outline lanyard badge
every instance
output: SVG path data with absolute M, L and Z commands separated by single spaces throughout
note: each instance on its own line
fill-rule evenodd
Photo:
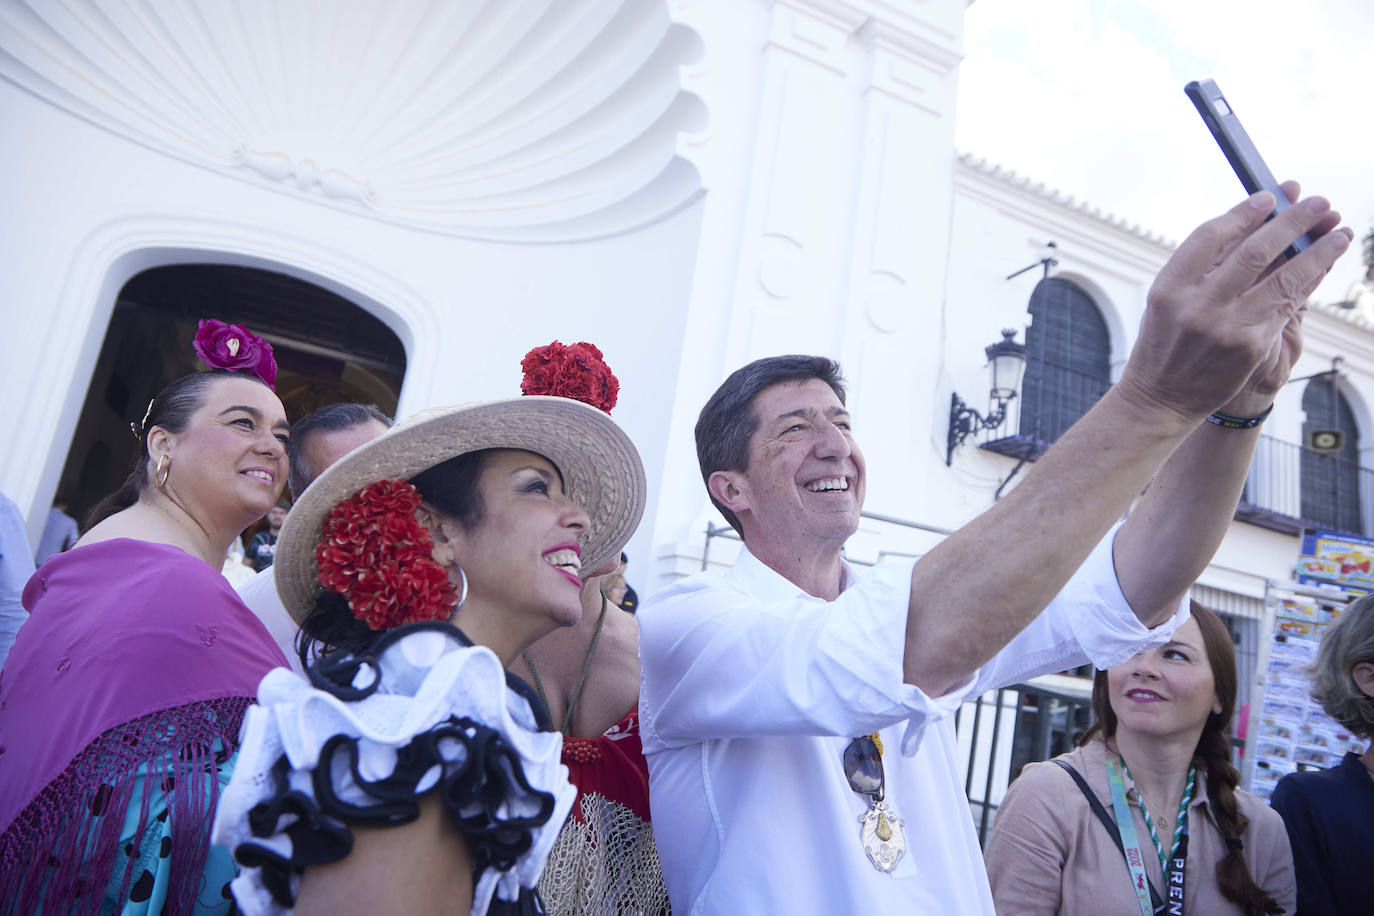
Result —
M 1136 829 L 1125 795 L 1121 764 L 1114 760 L 1108 760 L 1107 769 L 1113 808 L 1130 873 L 1133 888 L 1137 896 L 1142 916 L 1153 916 L 1148 880 L 1145 873 L 1144 864 Z

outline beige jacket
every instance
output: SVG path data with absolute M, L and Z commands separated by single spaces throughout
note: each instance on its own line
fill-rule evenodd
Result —
M 1072 916 L 1140 916 L 1140 909 L 1123 855 L 1069 774 L 1050 761 L 1028 764 L 1010 788 L 997 814 L 984 852 L 997 914 L 1060 914 Z M 1296 910 L 1296 882 L 1288 837 L 1280 816 L 1252 794 L 1236 790 L 1240 811 L 1251 820 L 1243 838 L 1243 853 L 1255 882 L 1291 914 Z M 1241 909 L 1221 895 L 1214 871 L 1226 848 L 1207 807 L 1206 785 L 1200 773 L 1189 815 L 1189 845 L 1186 870 L 1184 914 L 1241 914 Z M 1113 815 L 1105 766 L 1107 747 L 1099 740 L 1061 756 L 1081 773 L 1109 813 Z M 1127 793 L 1150 880 L 1166 900 L 1168 890 L 1133 787 L 1127 779 Z

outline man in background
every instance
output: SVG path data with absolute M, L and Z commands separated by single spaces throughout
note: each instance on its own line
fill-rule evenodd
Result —
M 59 498 L 52 506 L 37 548 L 34 554 L 34 566 L 41 566 L 49 557 L 67 550 L 74 546 L 79 536 L 78 522 L 65 512 L 68 507 L 66 501 Z
M 394 422 L 374 405 L 345 402 L 329 405 L 313 411 L 292 425 L 287 451 L 289 464 L 288 485 L 293 496 L 298 498 L 313 480 L 332 464 L 353 450 L 385 433 Z M 259 618 L 280 647 L 295 671 L 303 672 L 295 645 L 298 627 L 287 613 L 278 594 L 270 565 L 238 588 L 239 597 Z
M 29 617 L 21 599 L 24 586 L 35 570 L 34 558 L 29 552 L 25 521 L 17 505 L 4 494 L 0 492 L 0 667 L 2 667 L 20 627 Z

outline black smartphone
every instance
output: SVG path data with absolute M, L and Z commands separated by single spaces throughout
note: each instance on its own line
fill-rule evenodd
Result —
M 1276 207 L 1272 216 L 1287 209 L 1290 203 L 1214 80 L 1190 81 L 1184 89 L 1186 95 L 1190 98 L 1246 190 L 1252 194 L 1264 190 L 1270 191 L 1276 197 Z M 1312 244 L 1311 238 L 1305 233 L 1295 240 L 1284 253 L 1289 259 Z

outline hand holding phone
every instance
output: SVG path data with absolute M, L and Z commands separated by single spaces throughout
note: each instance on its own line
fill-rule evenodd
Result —
M 1287 209 L 1290 202 L 1213 79 L 1188 82 L 1184 90 L 1195 106 L 1247 191 L 1252 194 L 1264 190 L 1272 193 L 1276 200 L 1275 211 L 1270 217 Z M 1290 259 L 1311 245 L 1312 239 L 1305 233 L 1294 240 L 1284 254 Z

